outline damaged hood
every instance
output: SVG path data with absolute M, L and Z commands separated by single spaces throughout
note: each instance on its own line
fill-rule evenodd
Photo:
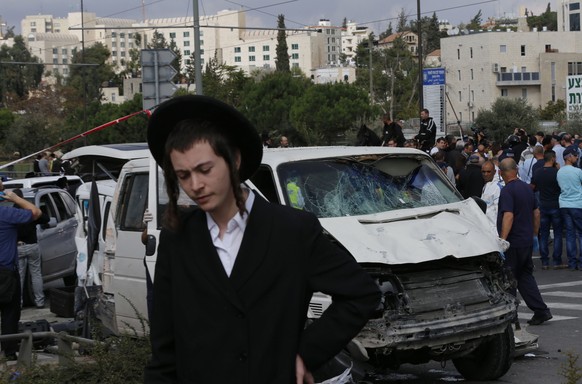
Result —
M 471 198 L 457 203 L 443 205 L 386 212 L 372 215 L 330 218 L 321 218 L 320 221 L 325 230 L 346 248 L 359 263 L 375 263 L 394 264 L 416 263 L 441 259 L 448 256 L 459 258 L 470 257 L 499 251 L 498 238 L 485 215 Z

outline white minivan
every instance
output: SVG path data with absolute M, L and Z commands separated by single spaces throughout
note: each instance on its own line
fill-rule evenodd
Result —
M 374 367 L 397 367 L 401 364 L 451 360 L 460 373 L 468 380 L 494 380 L 504 375 L 510 368 L 514 352 L 513 322 L 516 317 L 516 298 L 506 292 L 513 280 L 503 267 L 497 238 L 477 200 L 463 198 L 430 157 L 425 153 L 414 149 L 378 147 L 308 147 L 265 150 L 260 168 L 246 184 L 257 193 L 273 203 L 288 205 L 314 213 L 319 219 L 328 237 L 352 255 L 377 282 L 384 296 L 376 314 L 353 341 L 349 360 L 356 363 L 364 362 Z M 161 220 L 167 201 L 162 174 L 153 159 L 145 158 L 128 161 L 120 172 L 110 211 L 103 264 L 103 290 L 116 331 L 141 330 L 141 321 L 147 314 L 144 258 L 155 283 L 156 252 Z M 310 304 L 309 319 L 321 316 L 329 304 L 331 298 L 315 293 Z M 154 219 L 148 223 L 148 243 L 145 249 L 141 242 L 143 212 L 147 206 Z M 185 209 L 196 209 L 187 197 L 179 204 Z

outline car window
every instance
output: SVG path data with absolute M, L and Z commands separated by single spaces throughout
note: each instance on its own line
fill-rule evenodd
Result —
M 43 213 L 49 216 L 49 217 L 53 217 L 59 220 L 57 212 L 50 198 L 50 194 L 45 194 L 40 197 L 39 202 L 39 207 Z
M 273 203 L 280 203 L 278 196 L 272 171 L 270 167 L 266 166 L 261 166 L 257 171 L 250 179 L 251 181 L 265 197 L 269 201 Z
M 63 221 L 73 217 L 72 213 L 68 210 L 62 198 L 60 193 L 56 192 L 52 192 L 51 195 L 54 201 L 55 205 L 60 217 L 59 221 Z
M 361 161 L 350 159 L 330 159 L 312 160 L 281 164 L 277 170 L 287 204 L 293 207 L 310 211 L 322 218 L 371 214 L 400 209 L 437 205 L 460 201 L 458 195 L 445 180 L 443 175 L 430 159 L 407 158 L 397 166 L 390 166 L 390 162 L 398 162 L 398 158 L 385 157 L 369 161 Z

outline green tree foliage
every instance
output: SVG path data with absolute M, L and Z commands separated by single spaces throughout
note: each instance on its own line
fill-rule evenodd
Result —
M 309 87 L 306 91 L 291 107 L 290 118 L 292 123 L 306 140 L 308 145 L 331 145 L 339 135 L 369 119 L 373 114 L 373 110 L 370 105 L 367 93 L 357 86 L 344 83 L 334 83 L 332 84 L 320 84 Z
M 418 96 L 417 92 L 418 72 L 418 65 L 416 60 L 408 49 L 406 43 L 400 38 L 396 38 L 391 49 L 372 49 L 373 102 L 395 118 L 417 117 L 418 113 Z M 358 46 L 356 60 L 358 66 L 355 84 L 369 91 L 370 68 L 370 53 L 367 47 L 369 41 L 364 41 Z
M 276 58 L 276 70 L 280 72 L 290 72 L 290 64 L 289 60 L 288 47 L 286 38 L 285 23 L 284 15 L 280 14 L 278 17 L 277 28 L 279 29 L 277 35 Z
M 560 99 L 556 101 L 548 101 L 545 108 L 539 108 L 539 116 L 541 120 L 556 121 L 561 121 L 565 119 L 566 113 L 566 104 L 564 100 Z
M 547 7 L 545 12 L 538 16 L 534 16 L 533 13 L 526 14 L 527 18 L 527 23 L 530 28 L 538 28 L 538 30 L 542 30 L 543 27 L 547 27 L 548 31 L 557 31 L 557 12 L 551 10 L 550 3 L 548 3 Z
M 387 37 L 393 34 L 393 29 L 392 22 L 389 22 L 387 29 L 379 35 L 379 40 L 382 40 Z
M 125 62 L 125 69 L 122 73 L 123 77 L 128 78 L 137 78 L 141 73 L 141 55 L 142 37 L 140 33 L 134 33 L 134 48 L 129 49 L 129 60 Z
M 26 46 L 22 36 L 19 35 L 14 38 L 14 45 L 10 48 L 5 44 L 0 47 L 0 61 L 7 63 L 5 64 L 0 64 L 0 100 L 6 106 L 19 100 L 26 99 L 31 91 L 37 88 L 41 80 L 42 74 L 44 70 L 44 65 L 40 64 L 40 60 L 35 56 L 33 56 Z M 16 64 L 19 63 L 29 63 L 32 65 L 26 64 Z
M 12 124 L 5 138 L 4 147 L 6 151 L 18 151 L 23 155 L 33 153 L 50 146 L 58 142 L 59 137 L 57 132 L 51 128 L 52 125 L 48 123 L 44 116 L 35 114 L 27 114 L 18 117 Z
M 241 110 L 252 123 L 254 123 L 259 132 L 267 132 L 287 135 L 291 141 L 297 144 L 301 142 L 301 138 L 297 134 L 289 119 L 290 110 L 294 102 L 301 97 L 312 84 L 309 79 L 303 76 L 295 76 L 291 73 L 283 72 L 276 72 L 265 75 L 262 79 L 256 79 L 248 83 L 242 95 Z
M 438 19 L 435 12 L 431 17 L 426 16 L 421 19 L 421 29 L 420 34 L 418 28 L 418 23 L 416 20 L 411 22 L 411 30 L 418 35 L 416 36 L 422 37 L 423 56 L 426 57 L 428 54 L 437 49 L 440 49 L 440 39 L 447 36 L 445 32 L 439 31 L 439 26 Z
M 5 143 L 5 139 L 15 119 L 15 116 L 12 111 L 9 110 L 5 108 L 1 108 L 3 109 L 0 109 L 0 143 Z
M 538 129 L 539 119 L 537 110 L 527 103 L 525 99 L 520 98 L 514 99 L 505 97 L 501 97 L 496 99 L 489 110 L 480 109 L 477 117 L 475 120 L 476 125 L 487 132 L 488 137 L 495 141 L 502 142 L 513 132 L 515 128 L 523 128 L 529 132 L 534 132 Z
M 204 86 L 204 93 L 208 96 L 214 97 L 234 106 L 240 106 L 242 99 L 242 94 L 244 87 L 252 80 L 246 76 L 243 70 L 235 66 L 231 66 L 218 62 L 217 58 L 212 58 L 206 64 L 202 75 L 202 79 Z
M 481 26 L 483 22 L 482 17 L 482 13 L 481 8 L 478 12 L 470 21 L 465 27 L 470 30 L 477 30 L 481 29 Z
M 111 65 L 107 63 L 110 53 L 106 46 L 99 42 L 84 50 L 76 52 L 72 59 L 72 65 L 70 67 L 70 73 L 67 84 L 70 91 L 68 98 L 69 108 L 75 108 L 82 107 L 84 102 L 95 102 L 99 103 L 102 97 L 102 88 L 109 85 L 114 81 L 116 76 Z M 82 65 L 84 64 L 94 64 L 92 65 Z
M 402 8 L 397 17 L 397 21 L 396 32 L 398 33 L 410 30 L 410 28 L 408 25 L 408 17 L 406 13 L 404 8 Z

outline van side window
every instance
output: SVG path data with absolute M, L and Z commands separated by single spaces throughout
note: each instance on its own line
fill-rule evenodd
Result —
M 148 194 L 148 182 L 149 176 L 146 172 L 139 174 L 132 174 L 125 178 L 121 193 L 121 208 L 118 212 L 117 223 L 118 221 L 121 230 L 140 231 L 144 229 L 143 216 L 147 202 Z
M 275 184 L 273 177 L 273 173 L 270 167 L 265 166 L 261 166 L 257 171 L 250 179 L 251 181 L 257 188 L 265 197 L 269 202 L 280 204 Z

